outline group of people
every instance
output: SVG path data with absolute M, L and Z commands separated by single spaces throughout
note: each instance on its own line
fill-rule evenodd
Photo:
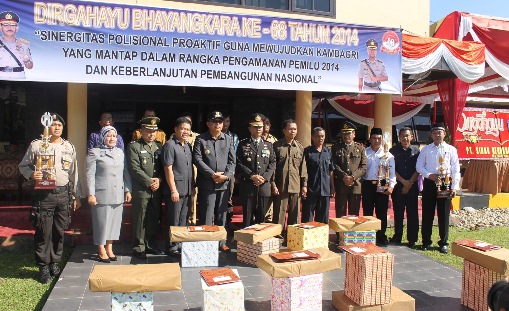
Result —
M 170 226 L 186 226 L 192 224 L 229 226 L 231 198 L 236 177 L 243 209 L 243 223 L 244 227 L 263 222 L 280 223 L 286 232 L 286 226 L 309 221 L 328 222 L 331 197 L 336 196 L 336 216 L 359 215 L 362 197 L 364 215 L 374 215 L 382 221 L 382 228 L 377 233 L 377 244 L 386 246 L 389 242 L 386 235 L 388 202 L 391 195 L 395 212 L 395 234 L 390 241 L 401 244 L 405 208 L 407 213 L 408 246 L 414 247 L 418 237 L 419 224 L 417 208 L 418 192 L 417 180 L 419 175 L 424 176 L 422 228 L 423 249 L 428 249 L 432 243 L 431 230 L 436 206 L 438 211 L 440 234 L 440 252 L 447 252 L 449 205 L 459 184 L 459 166 L 456 149 L 444 142 L 445 130 L 442 126 L 434 126 L 431 131 L 433 142 L 421 151 L 410 143 L 413 137 L 411 128 L 402 128 L 399 132 L 399 143 L 388 151 L 384 146 L 381 128 L 372 128 L 370 135 L 370 148 L 354 142 L 356 126 L 346 121 L 341 128 L 341 141 L 329 148 L 325 146 L 325 130 L 320 127 L 313 128 L 311 135 L 312 144 L 305 148 L 297 139 L 297 122 L 291 118 L 282 123 L 283 138 L 278 140 L 270 134 L 270 119 L 261 113 L 252 114 L 247 125 L 250 136 L 241 140 L 229 130 L 230 119 L 217 110 L 208 114 L 206 123 L 208 130 L 200 136 L 192 131 L 192 120 L 190 114 L 184 113 L 175 121 L 174 132 L 169 138 L 157 127 L 160 121 L 153 110 L 147 110 L 139 122 L 140 128 L 132 133 L 132 141 L 125 146 L 114 125 L 111 113 L 103 113 L 99 121 L 100 131 L 90 134 L 85 168 L 85 179 L 83 193 L 78 185 L 76 154 L 73 145 L 61 137 L 65 119 L 55 113 L 51 114 L 53 123 L 49 126 L 50 143 L 55 155 L 56 189 L 34 190 L 33 201 L 38 207 L 42 221 L 36 226 L 35 245 L 36 261 L 40 269 L 42 282 L 46 283 L 59 273 L 58 265 L 62 254 L 63 233 L 68 224 L 70 210 L 80 207 L 80 197 L 86 197 L 92 211 L 94 242 L 98 247 L 98 261 L 105 262 L 118 260 L 113 250 L 113 241 L 119 240 L 124 202 L 132 202 L 133 244 L 133 256 L 144 260 L 150 254 L 180 256 L 180 244 L 169 241 Z M 35 165 L 41 139 L 32 142 L 18 168 L 26 179 L 43 179 L 43 172 L 37 170 Z M 440 148 L 450 171 L 452 186 L 451 197 L 438 199 L 436 182 Z M 166 250 L 160 250 L 157 245 L 156 236 L 160 221 L 162 200 L 166 208 Z M 387 162 L 383 178 L 384 191 L 379 191 L 379 169 L 382 159 Z M 220 241 L 220 251 L 231 251 L 224 241 Z

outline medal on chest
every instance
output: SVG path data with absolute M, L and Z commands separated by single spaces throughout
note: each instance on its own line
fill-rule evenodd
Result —
M 143 165 L 146 165 L 147 163 L 147 159 L 145 156 L 142 160 Z

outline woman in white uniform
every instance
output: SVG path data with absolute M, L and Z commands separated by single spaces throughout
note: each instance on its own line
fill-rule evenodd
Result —
M 124 154 L 122 150 L 116 147 L 117 136 L 117 132 L 115 128 L 111 126 L 106 126 L 101 129 L 100 136 L 103 143 L 100 147 L 89 149 L 87 157 L 85 170 L 88 193 L 88 202 L 91 206 L 93 229 L 94 244 L 98 246 L 98 251 L 99 261 L 107 263 L 117 260 L 112 248 L 112 242 L 119 239 L 122 219 L 123 207 L 123 203 L 131 201 L 131 182 L 129 173 L 124 163 Z

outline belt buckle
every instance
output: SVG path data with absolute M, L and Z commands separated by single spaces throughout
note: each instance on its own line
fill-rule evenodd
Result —
M 12 72 L 13 71 L 13 67 L 7 66 L 5 66 L 3 70 L 3 72 Z

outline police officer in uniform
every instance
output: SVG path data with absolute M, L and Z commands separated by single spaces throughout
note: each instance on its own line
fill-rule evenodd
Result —
M 333 145 L 331 149 L 334 168 L 334 186 L 336 193 L 336 217 L 341 217 L 347 215 L 359 215 L 361 196 L 361 183 L 360 179 L 365 172 L 367 167 L 367 160 L 364 145 L 354 142 L 356 126 L 346 120 L 341 127 L 341 141 Z
M 140 259 L 147 259 L 146 253 L 157 255 L 161 255 L 165 253 L 156 246 L 156 235 L 159 221 L 161 204 L 161 184 L 164 180 L 164 176 L 161 159 L 162 147 L 161 143 L 155 140 L 158 128 L 159 118 L 155 117 L 148 117 L 143 119 L 139 122 L 141 126 L 140 132 L 141 138 L 130 143 L 126 152 L 128 168 L 132 179 L 132 198 L 134 242 L 133 251 L 133 255 Z
M 254 224 L 264 222 L 271 190 L 270 182 L 276 166 L 276 159 L 271 142 L 265 141 L 262 137 L 264 122 L 265 117 L 261 114 L 257 113 L 250 116 L 249 124 L 249 131 L 252 137 L 240 140 L 237 150 L 237 170 L 240 175 L 240 189 L 239 194 L 242 199 L 243 211 L 244 227 Z
M 34 64 L 33 63 L 31 54 L 29 41 L 19 38 L 15 36 L 18 30 L 19 17 L 16 13 L 9 11 L 0 13 L 0 27 L 3 35 L 0 39 L 0 78 L 7 79 L 25 79 L 25 69 L 32 69 Z
M 65 123 L 64 119 L 56 113 L 50 113 L 52 122 L 49 127 L 50 141 L 50 148 L 54 157 L 56 188 L 48 190 L 33 190 L 32 195 L 33 206 L 39 208 L 39 220 L 35 225 L 34 243 L 36 264 L 39 266 L 41 283 L 51 283 L 51 276 L 57 276 L 60 272 L 58 264 L 61 260 L 63 250 L 64 230 L 68 227 L 70 220 L 70 206 L 75 210 L 80 207 L 81 190 L 78 183 L 78 174 L 75 148 L 72 144 L 61 137 Z M 20 173 L 28 180 L 39 180 L 43 178 L 43 172 L 35 170 L 37 156 L 42 144 L 42 140 L 38 139 L 31 142 L 19 166 Z
M 373 39 L 370 39 L 366 41 L 367 50 L 369 58 L 362 60 L 360 64 L 359 63 L 358 76 L 359 80 L 358 84 L 360 92 L 374 93 L 382 91 L 381 82 L 388 81 L 388 77 L 384 63 L 376 58 L 376 56 L 378 45 L 377 41 Z
M 208 114 L 207 119 L 207 126 L 209 130 L 196 138 L 193 153 L 193 160 L 198 172 L 196 180 L 196 184 L 199 189 L 198 196 L 198 208 L 199 224 L 204 225 L 212 225 L 212 221 L 214 220 L 215 225 L 225 226 L 228 206 L 228 191 L 229 183 L 233 177 L 235 170 L 235 165 L 236 159 L 232 139 L 229 135 L 222 133 L 222 129 L 224 118 L 221 112 L 215 111 Z M 220 241 L 220 250 L 224 252 L 229 252 L 230 248 L 226 246 L 225 241 Z

